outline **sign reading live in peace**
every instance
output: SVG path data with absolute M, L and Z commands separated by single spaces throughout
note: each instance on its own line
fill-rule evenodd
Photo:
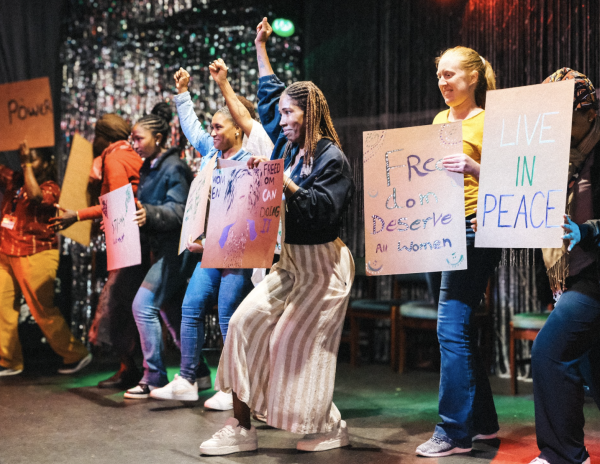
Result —
M 248 169 L 245 165 L 213 170 L 210 211 L 201 266 L 205 268 L 270 268 L 272 264 L 280 222 L 283 184 L 283 160 L 275 160 L 262 163 L 256 168 Z
M 134 221 L 136 207 L 131 184 L 128 184 L 99 197 L 101 202 L 107 251 L 107 270 L 112 270 L 141 264 L 141 252 L 139 226 Z
M 439 271 L 467 268 L 463 175 L 446 171 L 442 165 L 442 157 L 462 152 L 462 122 L 446 124 L 367 132 L 363 132 L 364 166 L 364 192 L 366 271 L 368 275 L 384 275 Z
M 50 86 L 48 78 L 44 77 L 35 79 L 4 84 L 0 85 L 0 134 L 0 151 L 17 150 L 21 142 L 26 140 L 30 148 L 54 146 L 55 142 L 54 135 L 54 117 Z
M 213 169 L 215 166 L 216 155 L 208 163 L 203 170 L 198 173 L 191 184 L 182 221 L 182 227 L 179 246 L 179 255 L 186 249 L 187 242 L 190 238 L 193 241 L 199 238 L 205 231 L 205 221 Z
M 574 87 L 573 79 L 560 82 L 493 91 L 487 92 L 477 214 L 478 228 L 475 238 L 475 247 L 506 248 L 560 248 L 562 244 L 562 227 L 566 200 Z

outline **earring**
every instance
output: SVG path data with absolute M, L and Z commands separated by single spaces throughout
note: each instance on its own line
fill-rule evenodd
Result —
M 240 136 L 239 135 L 238 131 L 237 133 L 236 131 L 236 137 Z
M 159 142 L 157 140 L 156 144 L 157 148 L 159 146 Z

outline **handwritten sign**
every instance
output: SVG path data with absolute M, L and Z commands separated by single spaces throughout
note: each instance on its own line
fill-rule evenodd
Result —
M 179 247 L 179 255 L 186 249 L 187 242 L 190 235 L 194 241 L 204 233 L 208 199 L 210 191 L 210 182 L 212 178 L 212 173 L 215 166 L 215 161 L 216 157 L 213 157 L 202 171 L 197 174 L 190 187 L 183 219 Z
M 281 212 L 281 203 L 283 187 L 283 159 L 262 163 L 255 170 L 244 167 L 232 167 L 213 170 L 211 193 L 211 204 L 204 251 L 201 266 L 207 268 L 271 268 L 277 238 Z
M 141 251 L 139 227 L 134 221 L 136 207 L 131 183 L 100 196 L 104 225 L 107 250 L 107 270 L 112 270 L 140 264 L 141 260 Z
M 574 80 L 536 85 L 487 92 L 477 214 L 478 228 L 475 239 L 475 247 L 506 248 L 560 248 L 567 190 Z
M 467 268 L 463 175 L 446 171 L 442 166 L 442 157 L 462 151 L 462 123 L 454 123 L 369 132 L 363 132 L 364 164 L 364 192 L 366 271 L 368 275 L 388 275 L 463 269 Z
M 59 204 L 66 209 L 77 210 L 90 206 L 90 196 L 88 190 L 89 175 L 93 162 L 93 153 L 92 144 L 79 134 L 75 134 L 72 141 L 71 149 L 63 182 L 60 195 Z M 66 230 L 59 232 L 64 236 L 69 238 L 85 246 L 89 246 L 92 223 L 92 221 L 81 221 L 75 223 Z
M 0 85 L 0 131 L 2 135 L 0 139 L 0 151 L 17 150 L 22 140 L 27 140 L 28 145 L 33 148 L 48 146 L 54 146 L 55 142 L 54 135 L 54 119 L 51 93 L 49 81 L 47 77 L 16 82 Z

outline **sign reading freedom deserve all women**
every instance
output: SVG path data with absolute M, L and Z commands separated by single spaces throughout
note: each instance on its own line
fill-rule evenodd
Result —
M 204 250 L 201 263 L 202 268 L 270 268 L 272 264 L 280 222 L 284 166 L 282 159 L 260 163 L 257 168 L 249 169 L 245 165 L 213 170 L 210 199 L 211 203 Z
M 504 248 L 560 248 L 562 244 L 562 227 L 566 201 L 574 87 L 573 79 L 560 82 L 528 86 L 487 92 L 477 214 L 478 230 L 475 237 L 475 247 Z
M 107 270 L 112 270 L 141 264 L 141 251 L 139 227 L 134 221 L 136 208 L 131 184 L 128 184 L 99 197 L 101 202 L 107 252 Z
M 366 269 L 367 275 L 387 275 L 462 269 L 467 267 L 463 174 L 449 172 L 442 167 L 443 156 L 462 153 L 462 122 L 454 123 L 414 127 L 363 133 L 364 165 L 364 194 Z
M 205 223 L 208 200 L 210 189 L 210 182 L 212 178 L 212 173 L 215 166 L 216 156 L 211 159 L 203 170 L 198 173 L 191 184 L 182 221 L 182 227 L 179 245 L 179 255 L 186 249 L 188 239 L 197 240 L 205 231 Z

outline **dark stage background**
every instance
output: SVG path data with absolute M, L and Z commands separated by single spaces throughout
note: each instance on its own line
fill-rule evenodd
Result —
M 303 2 L 264 1 L 188 0 L 113 1 L 101 0 L 31 0 L 27 2 L 0 1 L 0 83 L 49 75 L 53 89 L 55 108 L 62 107 L 57 123 L 60 168 L 64 170 L 70 137 L 75 130 L 90 136 L 95 116 L 109 110 L 121 111 L 132 119 L 149 110 L 154 102 L 172 92 L 169 80 L 175 65 L 198 66 L 199 82 L 207 83 L 205 66 L 212 57 L 228 52 L 234 81 L 248 95 L 254 94 L 252 29 L 266 12 L 295 21 L 297 32 L 293 39 L 275 42 L 271 53 L 288 80 L 311 79 L 322 89 L 327 99 L 346 154 L 352 163 L 358 191 L 341 233 L 356 257 L 364 255 L 362 196 L 362 131 L 428 124 L 444 105 L 437 88 L 434 59 L 443 49 L 460 44 L 475 48 L 495 67 L 499 88 L 536 84 L 556 69 L 565 65 L 585 73 L 596 83 L 600 76 L 600 65 L 597 58 L 600 47 L 600 4 L 594 0 L 527 0 L 516 2 L 491 0 L 382 0 L 373 3 L 355 0 L 307 0 Z M 549 302 L 540 261 L 532 256 L 519 266 L 499 266 L 492 295 L 494 301 L 496 373 L 506 376 L 508 323 L 512 313 L 539 311 Z M 93 309 L 93 298 L 102 284 L 74 278 L 73 299 L 68 304 L 74 328 L 84 339 Z M 90 250 L 65 244 L 63 253 L 74 261 L 71 268 L 74 275 L 87 275 Z M 209 114 L 216 101 L 209 83 L 195 89 Z M 392 277 L 377 277 L 378 294 L 382 299 L 391 297 Z M 116 92 L 107 101 L 107 78 Z M 127 86 L 128 74 L 137 76 L 133 85 Z M 243 56 L 239 44 L 246 43 Z M 224 26 L 242 29 L 218 29 Z

